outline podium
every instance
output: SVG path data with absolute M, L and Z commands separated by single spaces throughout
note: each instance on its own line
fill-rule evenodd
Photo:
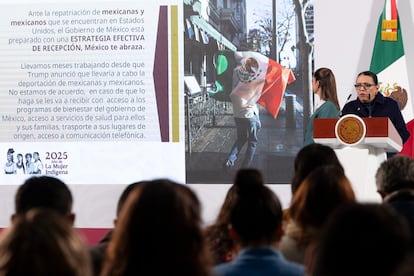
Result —
M 352 184 L 357 200 L 363 202 L 381 202 L 381 196 L 376 192 L 375 174 L 380 164 L 387 159 L 387 152 L 399 152 L 402 148 L 402 140 L 394 126 L 388 117 L 362 118 L 352 115 L 346 115 L 340 118 L 322 118 L 314 120 L 314 142 L 329 146 L 335 150 L 337 156 L 344 168 L 346 175 Z

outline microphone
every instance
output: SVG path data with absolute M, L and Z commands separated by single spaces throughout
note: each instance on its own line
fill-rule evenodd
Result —
M 351 92 L 346 99 L 346 100 L 343 106 L 345 106 L 349 101 L 352 95 L 352 92 Z M 339 115 L 341 118 L 342 114 L 342 108 Z
M 348 104 L 348 102 L 350 99 L 352 95 L 352 92 L 351 92 L 346 99 L 344 106 L 347 102 Z
M 368 98 L 369 102 L 368 106 L 369 118 L 373 117 L 372 116 L 372 105 L 371 98 L 370 94 L 368 94 Z

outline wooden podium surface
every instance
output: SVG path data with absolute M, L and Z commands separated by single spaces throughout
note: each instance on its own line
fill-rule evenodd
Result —
M 399 152 L 402 148 L 402 141 L 396 129 L 388 117 L 377 117 L 373 118 L 360 118 L 364 121 L 366 130 L 365 135 L 361 142 L 354 146 L 349 146 L 340 141 L 337 137 L 335 128 L 339 118 L 329 119 L 315 119 L 314 124 L 314 142 L 330 146 L 334 149 L 342 165 L 349 180 L 351 181 L 354 192 L 358 201 L 367 202 L 380 202 L 381 198 L 376 190 L 375 175 L 380 164 L 387 159 L 386 152 Z
M 375 117 L 371 118 L 361 118 L 364 122 L 366 126 L 366 133 L 365 138 L 362 144 L 358 145 L 358 147 L 362 147 L 371 146 L 382 149 L 388 152 L 399 152 L 402 148 L 402 140 L 394 126 L 388 117 Z M 335 126 L 339 119 L 337 118 L 320 118 L 314 120 L 314 141 L 317 143 L 325 144 L 335 148 L 343 148 L 344 146 L 337 138 L 335 132 Z

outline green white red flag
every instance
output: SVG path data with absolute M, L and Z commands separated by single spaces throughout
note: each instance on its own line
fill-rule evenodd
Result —
M 373 52 L 370 66 L 370 70 L 378 75 L 380 86 L 380 91 L 384 96 L 388 96 L 395 99 L 399 103 L 404 119 L 407 122 L 413 119 L 412 95 L 409 86 L 407 69 L 403 43 L 401 27 L 398 13 L 396 0 L 385 0 L 384 7 L 379 19 Z
M 219 100 L 229 101 L 230 92 L 236 94 L 251 104 L 259 104 L 265 108 L 274 118 L 276 118 L 283 100 L 284 93 L 287 85 L 295 80 L 292 70 L 284 67 L 275 61 L 257 52 L 251 51 L 235 51 L 237 52 L 221 51 L 218 56 L 216 66 L 217 70 L 216 91 L 209 91 L 213 97 Z

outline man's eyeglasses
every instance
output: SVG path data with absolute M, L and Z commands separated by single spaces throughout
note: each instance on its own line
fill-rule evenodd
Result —
M 358 90 L 365 90 L 369 89 L 373 86 L 375 86 L 375 84 L 365 83 L 357 83 L 359 84 L 355 84 L 354 87 Z

